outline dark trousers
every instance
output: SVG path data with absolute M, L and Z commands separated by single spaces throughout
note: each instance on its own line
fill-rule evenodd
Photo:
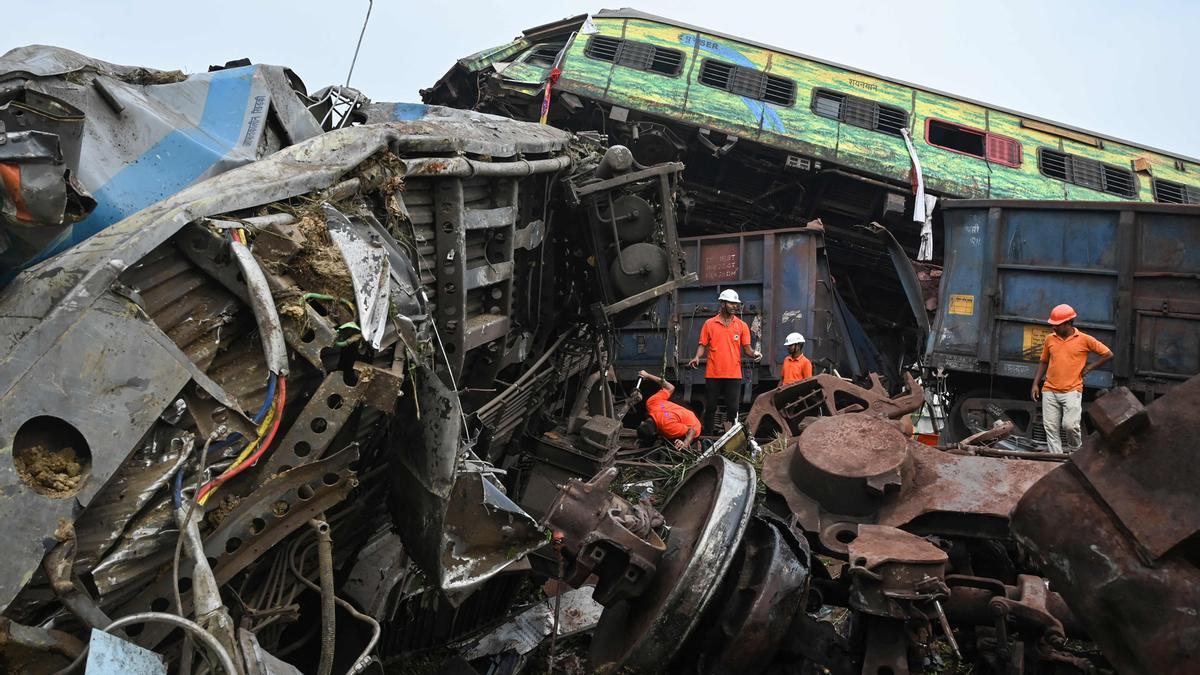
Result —
M 719 399 L 723 399 L 731 422 L 737 418 L 741 395 L 742 379 L 724 378 L 706 378 L 705 399 L 705 404 L 703 420 L 703 428 L 705 433 L 711 435 L 717 434 L 714 424 Z

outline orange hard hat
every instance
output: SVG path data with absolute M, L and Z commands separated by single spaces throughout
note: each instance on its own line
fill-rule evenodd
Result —
M 1055 326 L 1076 318 L 1077 314 L 1075 310 L 1070 305 L 1064 304 L 1060 304 L 1055 307 L 1051 311 L 1048 323 Z

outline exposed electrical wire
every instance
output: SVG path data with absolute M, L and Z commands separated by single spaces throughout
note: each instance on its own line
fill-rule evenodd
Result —
M 371 626 L 372 633 L 364 649 L 351 667 L 348 675 L 360 672 L 366 668 L 372 660 L 371 653 L 375 649 L 381 634 L 381 627 L 375 619 L 358 611 L 353 605 L 335 595 L 334 600 L 340 607 L 355 618 Z M 294 577 L 312 590 L 320 593 L 320 587 L 309 579 L 303 574 L 294 557 L 296 550 L 300 550 L 301 567 L 317 542 L 312 542 L 303 549 L 294 548 L 287 553 L 287 563 Z
M 242 451 L 234 463 L 219 476 L 203 486 L 197 498 L 199 504 L 204 505 L 216 490 L 227 481 L 243 472 L 247 468 L 256 464 L 270 446 L 278 431 L 282 419 L 284 406 L 286 402 L 286 378 L 279 376 L 276 403 L 271 412 L 259 428 L 259 437 Z M 270 430 L 264 437 L 262 434 L 269 424 Z
M 172 587 L 175 603 L 175 610 L 183 616 L 182 601 L 179 584 L 179 566 L 182 547 L 185 535 L 182 527 L 180 527 L 173 556 L 172 573 Z M 198 457 L 196 484 L 196 494 L 198 494 L 205 472 L 210 446 L 217 432 L 215 430 L 208 437 Z M 182 507 L 182 496 L 181 491 L 183 470 L 181 466 L 176 477 L 176 500 L 175 505 L 177 509 Z M 193 500 L 189 504 L 183 522 L 189 522 L 197 505 L 197 501 Z
M 195 497 L 195 502 L 203 506 L 222 484 L 256 463 L 269 447 L 275 436 L 280 425 L 286 400 L 286 376 L 271 370 L 268 380 L 267 394 L 262 405 L 253 420 L 258 425 L 255 439 L 244 447 L 231 465 L 219 476 L 200 487 Z M 245 230 L 231 229 L 228 234 L 232 241 L 245 246 Z M 241 433 L 234 433 L 221 444 L 223 448 L 241 439 Z M 182 503 L 181 480 L 177 478 L 176 501 L 177 505 Z M 303 298 L 304 302 L 311 296 L 329 300 L 336 300 L 331 296 L 316 294 L 308 294 Z
M 326 294 L 309 292 L 301 295 L 301 300 L 307 304 L 308 300 L 314 299 L 332 302 L 339 302 L 346 306 L 353 316 L 357 313 L 354 303 L 344 298 L 337 297 Z

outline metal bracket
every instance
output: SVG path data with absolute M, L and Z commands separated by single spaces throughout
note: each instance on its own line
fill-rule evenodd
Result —
M 728 153 L 738 141 L 740 137 L 728 135 L 725 145 L 718 147 L 708 138 L 712 130 L 702 128 L 697 131 L 698 140 L 707 148 L 712 151 L 714 157 L 720 157 Z
M 674 291 L 683 285 L 697 281 L 698 273 L 692 272 L 681 278 L 673 280 L 629 297 L 617 302 L 603 307 L 602 311 L 605 316 L 612 316 L 648 301 Z

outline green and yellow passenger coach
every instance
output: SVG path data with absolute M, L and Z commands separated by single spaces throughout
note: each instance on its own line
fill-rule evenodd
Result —
M 427 102 L 472 106 L 536 120 L 546 80 L 556 60 L 562 74 L 553 86 L 552 121 L 570 127 L 605 128 L 652 160 L 664 159 L 663 151 L 699 143 L 716 156 L 741 143 L 779 152 L 780 170 L 834 170 L 895 186 L 910 182 L 912 162 L 901 131 L 908 130 L 921 165 L 926 189 L 944 196 L 970 198 L 1143 201 L 1200 204 L 1200 161 L 810 57 L 632 10 L 606 10 L 533 29 L 508 44 L 465 58 L 436 86 L 424 92 Z M 634 137 L 620 138 L 632 128 Z

